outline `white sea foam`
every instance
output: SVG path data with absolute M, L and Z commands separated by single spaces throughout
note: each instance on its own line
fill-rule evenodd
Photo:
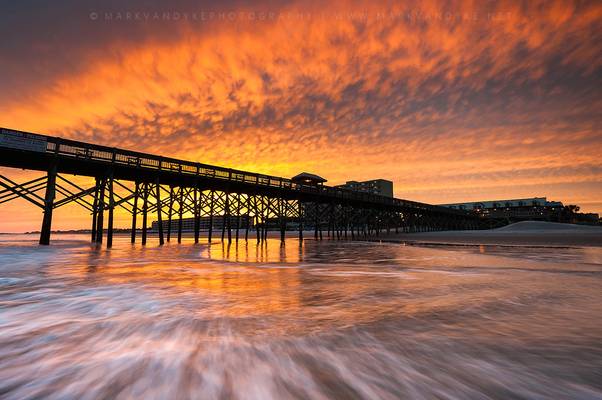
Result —
M 551 250 L 533 249 L 510 255 L 400 246 L 308 241 L 301 253 L 294 245 L 284 249 L 278 243 L 238 250 L 248 261 L 236 260 L 235 251 L 207 250 L 191 245 L 140 248 L 118 238 L 112 250 L 97 249 L 80 240 L 40 249 L 33 243 L 3 242 L 0 248 L 0 394 L 3 399 L 278 399 L 480 399 L 485 398 L 590 399 L 602 397 L 599 368 L 602 363 L 602 320 L 601 292 L 602 266 L 592 261 L 592 249 L 572 250 L 570 258 L 559 252 L 555 261 Z

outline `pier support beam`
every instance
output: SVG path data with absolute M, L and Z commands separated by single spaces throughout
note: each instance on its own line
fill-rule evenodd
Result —
M 160 183 L 158 178 L 155 184 L 155 186 L 156 191 L 155 191 L 157 214 L 157 221 L 159 241 L 159 245 L 163 245 L 164 243 L 163 227 L 162 216 L 162 206 L 160 192 Z
M 303 209 L 301 201 L 298 201 L 298 228 L 299 230 L 298 233 L 300 245 L 302 243 L 303 239 L 303 212 L 302 208 Z
M 257 203 L 257 195 L 253 195 L 254 205 L 255 223 L 256 237 L 256 241 L 258 245 L 260 242 L 260 210 Z
M 194 196 L 193 200 L 194 200 L 193 206 L 194 212 L 194 242 L 197 243 L 199 242 L 200 230 L 200 221 L 202 208 L 201 203 L 202 205 L 202 192 L 199 190 L 198 185 L 194 187 Z
M 91 241 L 93 244 L 96 240 L 97 220 L 97 214 L 99 191 L 99 179 L 97 176 L 95 179 L 95 187 L 93 204 L 92 211 L 92 220 L 91 237 Z
M 102 177 L 100 180 L 100 187 L 99 196 L 97 217 L 96 232 L 96 243 L 101 244 L 103 239 L 104 221 L 105 197 L 105 192 L 106 178 Z
M 237 244 L 239 240 L 239 233 L 241 221 L 241 215 L 240 217 L 241 209 L 241 196 L 239 192 L 237 195 L 236 217 L 236 229 L 235 240 Z
M 231 236 L 229 222 L 229 192 L 225 192 L 224 209 L 223 211 L 222 222 L 221 241 L 223 242 L 225 238 L 225 234 L 227 221 L 228 221 L 228 229 L 229 241 L 231 241 Z
M 248 242 L 249 231 L 251 222 L 250 214 L 249 209 L 249 199 L 247 199 L 247 211 L 246 215 L 245 234 L 245 242 Z
M 57 168 L 55 163 L 48 171 L 45 197 L 44 202 L 44 211 L 39 244 L 44 245 L 49 245 L 52 220 L 53 205 L 55 197 Z
M 135 243 L 136 237 L 137 220 L 138 205 L 138 201 L 140 186 L 139 182 L 135 182 L 134 196 L 132 214 L 131 240 L 131 243 Z
M 170 185 L 170 195 L 169 199 L 168 216 L 167 237 L 167 242 L 170 242 L 171 237 L 172 223 L 173 208 L 174 200 L 174 187 Z
M 148 205 L 148 185 L 147 183 L 143 183 L 143 196 L 142 229 L 142 245 L 146 245 L 147 237 L 147 227 Z
M 184 188 L 180 186 L 179 191 L 179 199 L 178 204 L 179 202 L 178 217 L 178 228 L 177 239 L 178 243 L 181 243 L 182 239 L 183 216 L 184 202 Z
M 114 213 L 114 191 L 113 178 L 113 174 L 111 171 L 108 178 L 109 203 L 109 208 L 107 234 L 107 248 L 111 248 L 113 241 L 113 235 Z
M 279 199 L 279 212 L 280 216 L 279 220 L 280 226 L 280 236 L 281 242 L 285 242 L 286 226 L 286 216 L 288 209 L 288 201 L 283 199 Z
M 319 206 L 317 202 L 315 204 L 315 214 L 314 229 L 315 227 L 314 234 L 314 239 L 316 240 L 318 239 L 319 221 Z
M 230 210 L 231 206 L 229 200 L 230 195 L 227 193 L 226 201 L 226 205 L 227 225 L 227 231 L 228 241 L 229 245 L 232 241 L 231 222 L 231 217 Z
M 210 203 L 209 220 L 208 239 L 208 243 L 211 243 L 212 239 L 213 224 L 214 204 L 214 192 L 212 189 L 210 192 Z

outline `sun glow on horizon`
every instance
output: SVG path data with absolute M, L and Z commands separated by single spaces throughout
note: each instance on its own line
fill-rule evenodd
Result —
M 349 2 L 246 6 L 237 11 L 272 10 L 279 18 L 262 20 L 243 18 L 227 21 L 143 23 L 100 19 L 83 23 L 80 37 L 66 36 L 55 42 L 41 31 L 29 39 L 33 48 L 68 49 L 72 62 L 47 58 L 3 57 L 0 66 L 7 84 L 6 95 L 0 99 L 0 125 L 8 127 L 285 177 L 307 170 L 326 177 L 331 185 L 353 180 L 382 178 L 394 181 L 396 196 L 431 203 L 539 196 L 581 205 L 584 211 L 602 212 L 602 150 L 600 76 L 600 32 L 602 5 L 596 2 L 576 3 L 567 2 L 495 3 L 427 1 L 418 6 Z M 39 230 L 39 210 L 25 211 L 26 206 L 20 202 L 0 207 L 1 230 Z M 88 220 L 78 214 L 62 225 L 58 217 L 56 228 L 87 227 Z M 25 177 L 33 174 L 10 171 L 10 176 Z M 90 46 L 87 37 L 96 38 L 96 46 Z M 455 17 L 446 18 L 448 8 Z

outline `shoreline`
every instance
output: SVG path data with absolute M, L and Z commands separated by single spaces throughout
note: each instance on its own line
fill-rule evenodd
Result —
M 489 246 L 512 247 L 522 246 L 527 247 L 546 247 L 563 248 L 586 247 L 602 247 L 602 227 L 542 222 L 527 221 L 513 224 L 500 228 L 488 230 L 442 231 L 406 233 L 382 233 L 378 236 L 356 238 L 357 242 L 377 242 L 400 243 L 417 246 L 476 246 L 485 245 Z M 52 235 L 87 235 L 91 232 L 79 231 L 65 231 L 61 232 L 53 232 Z M 1 236 L 17 235 L 30 236 L 37 235 L 33 232 L 27 233 L 2 233 Z M 293 239 L 298 237 L 297 231 L 286 231 L 286 238 Z M 130 232 L 124 230 L 113 233 L 116 237 L 130 236 Z M 312 231 L 304 231 L 304 239 L 314 240 Z M 279 238 L 280 233 L 276 231 L 269 231 L 268 238 Z M 193 238 L 193 232 L 185 231 L 181 233 L 184 238 Z M 256 232 L 252 230 L 249 233 L 249 240 L 256 240 Z M 207 232 L 201 230 L 200 239 L 207 239 Z M 156 238 L 158 232 L 148 232 L 149 238 Z M 214 232 L 213 239 L 219 239 L 222 232 Z M 244 231 L 239 231 L 239 237 L 244 241 Z M 172 238 L 177 237 L 177 233 L 172 232 Z M 331 240 L 325 234 L 323 240 Z M 235 231 L 231 233 L 234 240 Z M 137 239 L 141 233 L 137 232 Z M 349 236 L 347 241 L 352 241 Z
M 466 246 L 488 245 L 505 246 L 554 247 L 602 247 L 602 227 L 529 221 L 514 224 L 501 228 L 489 230 L 455 231 L 441 231 L 397 234 L 384 234 L 379 240 L 394 242 L 402 242 L 415 245 Z
M 543 249 L 547 248 L 552 249 L 575 249 L 587 247 L 595 248 L 600 246 L 595 244 L 593 245 L 582 244 L 584 245 L 568 244 L 544 244 L 522 243 L 478 242 L 449 242 L 425 240 L 405 240 L 401 238 L 392 238 L 389 237 L 377 240 L 369 240 L 374 242 L 393 243 L 403 244 L 408 246 L 427 247 L 439 247 L 443 248 L 448 247 L 462 247 L 471 248 L 483 246 L 488 246 L 504 248 L 539 248 Z

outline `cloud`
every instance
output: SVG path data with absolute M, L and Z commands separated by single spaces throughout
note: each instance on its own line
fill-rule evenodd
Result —
M 372 2 L 299 3 L 208 3 L 178 2 L 167 9 L 158 2 L 111 3 L 96 9 L 97 4 L 60 2 L 33 12 L 16 5 L 3 16 L 2 35 L 14 32 L 0 47 L 0 81 L 6 94 L 0 101 L 0 120 L 2 125 L 285 176 L 307 169 L 325 175 L 332 182 L 379 177 L 395 180 L 397 195 L 430 202 L 455 201 L 489 197 L 503 190 L 509 198 L 515 195 L 508 184 L 515 177 L 521 185 L 537 184 L 544 195 L 554 196 L 560 186 L 580 185 L 579 199 L 592 202 L 599 200 L 601 142 L 602 66 L 602 5 L 598 2 L 428 2 L 400 5 Z M 125 18 L 126 12 L 167 13 L 170 19 L 134 20 Z M 213 12 L 206 20 L 192 19 L 192 13 Z M 483 188 L 479 193 L 467 191 L 473 184 Z M 190 16 L 173 20 L 175 11 Z M 89 12 L 98 13 L 91 21 Z

